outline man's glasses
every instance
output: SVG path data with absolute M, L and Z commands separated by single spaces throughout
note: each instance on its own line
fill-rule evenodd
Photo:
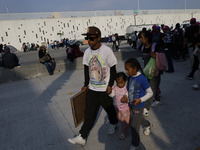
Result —
M 93 40 L 98 37 L 98 36 L 94 37 L 85 37 L 85 40 L 95 41 Z

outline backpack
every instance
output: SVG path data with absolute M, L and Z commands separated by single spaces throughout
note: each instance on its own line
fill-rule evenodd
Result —
M 153 35 L 152 42 L 157 44 L 160 45 L 161 44 L 161 40 L 160 33 L 156 34 L 155 32 Z
M 160 52 L 155 52 L 155 50 L 156 43 L 153 43 L 151 47 L 151 50 L 153 53 L 154 51 L 156 55 L 156 66 L 158 70 L 163 71 L 164 71 L 167 65 L 167 62 L 166 64 L 167 60 L 166 55 L 161 51 L 163 51 L 162 48 L 158 51 Z M 143 44 L 141 51 L 142 52 L 143 52 L 144 46 Z
M 165 40 L 164 38 L 164 43 L 167 44 L 173 43 L 173 33 L 169 31 L 167 33 L 166 31 Z
M 167 60 L 167 59 L 164 53 L 160 52 L 156 52 L 155 55 L 156 53 L 156 66 L 158 70 L 163 71 L 166 69 L 167 63 L 166 64 Z

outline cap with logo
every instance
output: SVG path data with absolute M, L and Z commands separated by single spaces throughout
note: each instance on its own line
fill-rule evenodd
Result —
M 88 26 L 87 33 L 81 34 L 84 35 L 95 35 L 100 36 L 101 35 L 101 31 L 96 27 L 94 26 L 90 26 L 89 28 Z

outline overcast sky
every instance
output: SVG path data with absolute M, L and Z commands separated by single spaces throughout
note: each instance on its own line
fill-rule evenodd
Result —
M 38 12 L 53 12 L 58 11 L 56 12 L 75 11 L 84 11 L 105 10 L 137 10 L 138 8 L 138 0 L 0 0 L 0 13 L 7 13 L 6 8 L 6 4 L 8 7 L 8 9 L 10 13 L 19 13 Z M 154 9 L 184 9 L 185 7 L 185 0 L 139 0 L 139 6 L 141 10 Z M 189 9 L 200 9 L 200 0 L 186 0 L 186 8 Z

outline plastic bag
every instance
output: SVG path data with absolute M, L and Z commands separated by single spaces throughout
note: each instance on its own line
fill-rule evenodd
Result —
M 149 61 L 143 70 L 144 74 L 145 75 L 147 79 L 151 79 L 155 76 L 157 68 L 156 67 L 156 63 L 155 58 L 151 57 Z

